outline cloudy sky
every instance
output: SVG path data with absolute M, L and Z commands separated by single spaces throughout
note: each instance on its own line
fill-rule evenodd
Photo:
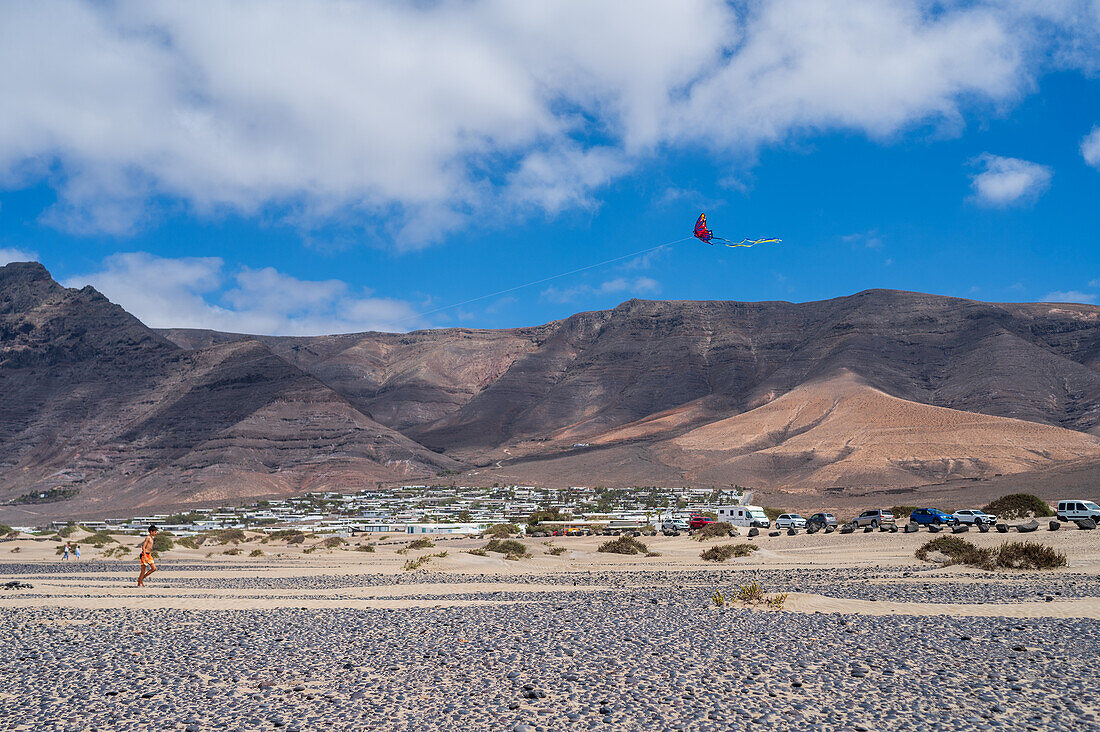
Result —
M 221 0 L 213 2 L 35 0 L 0 4 L 0 262 L 36 258 L 67 286 L 93 285 L 152 325 L 288 334 L 443 326 L 499 327 L 532 324 L 640 298 L 807 301 L 883 286 L 989 300 L 1100 300 L 1100 0 L 758 0 L 730 3 L 711 0 L 360 2 L 337 0 Z M 684 241 L 701 209 L 721 237 L 782 237 L 783 244 L 733 250 Z

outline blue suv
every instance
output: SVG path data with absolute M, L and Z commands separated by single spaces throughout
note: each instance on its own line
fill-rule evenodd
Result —
M 910 523 L 923 524 L 949 525 L 953 526 L 959 523 L 958 519 L 954 516 L 937 509 L 931 508 L 915 509 L 910 516 Z

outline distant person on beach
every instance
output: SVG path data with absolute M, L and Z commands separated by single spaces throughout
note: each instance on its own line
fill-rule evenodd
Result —
M 69 557 L 70 544 L 66 543 L 62 555 L 62 560 L 67 560 Z
M 74 543 L 73 548 L 73 555 L 76 560 L 80 560 L 80 552 L 79 545 Z
M 153 560 L 152 553 L 154 540 L 158 530 L 155 525 L 150 525 L 148 533 L 140 549 L 140 558 L 141 568 L 137 583 L 139 587 L 144 586 L 144 580 L 153 573 L 157 569 Z

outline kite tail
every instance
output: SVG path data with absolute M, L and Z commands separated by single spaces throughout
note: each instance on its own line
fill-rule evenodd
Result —
M 743 247 L 748 248 L 758 244 L 771 243 L 780 243 L 782 239 L 771 238 L 773 239 L 759 239 L 753 240 L 749 239 L 745 239 L 737 243 L 729 243 L 727 240 L 726 246 L 733 248 Z

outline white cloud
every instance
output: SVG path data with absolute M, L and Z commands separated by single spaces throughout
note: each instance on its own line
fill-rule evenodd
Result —
M 1091 131 L 1082 141 L 1080 147 L 1081 153 L 1086 162 L 1091 166 L 1100 169 L 1100 125 L 1094 127 Z
M 618 277 L 605 281 L 598 286 L 580 285 L 562 289 L 552 287 L 548 288 L 541 293 L 542 297 L 553 302 L 566 303 L 571 302 L 583 297 L 618 294 L 642 295 L 659 293 L 661 288 L 658 281 L 650 277 L 640 276 L 631 278 L 625 277 Z
M 47 182 L 59 198 L 44 220 L 78 232 L 131 233 L 156 215 L 156 205 L 183 206 L 193 213 L 283 217 L 307 229 L 334 222 L 364 228 L 403 247 L 419 246 L 477 218 L 495 221 L 596 205 L 595 192 L 650 157 L 676 146 L 704 146 L 732 164 L 751 161 L 758 147 L 838 128 L 886 139 L 919 124 L 956 129 L 973 106 L 1012 103 L 1049 66 L 1093 68 L 1099 3 L 1073 0 L 1054 11 L 1038 0 L 930 3 L 923 0 L 638 0 L 630 3 L 566 0 L 550 3 L 481 0 L 405 3 L 334 0 L 198 0 L 190 4 L 163 0 L 43 0 L 0 5 L 0 187 L 11 189 Z
M 270 267 L 256 270 L 245 268 L 227 274 L 223 261 L 217 257 L 165 258 L 142 252 L 114 254 L 106 258 L 98 271 L 69 278 L 63 283 L 72 288 L 91 285 L 151 327 L 190 327 L 251 334 L 308 335 L 375 330 L 398 331 L 424 325 L 411 305 L 401 300 L 370 297 L 368 293 L 356 292 L 341 280 L 309 281 L 287 276 Z
M 0 266 L 13 262 L 17 262 L 38 261 L 37 253 L 32 251 L 15 248 L 8 248 L 0 247 Z
M 1002 157 L 986 153 L 975 159 L 973 163 L 982 167 L 981 171 L 972 176 L 972 184 L 975 200 L 983 204 L 994 206 L 1006 206 L 1036 198 L 1048 188 L 1053 174 L 1052 168 L 1033 162 L 1014 158 Z
M 1055 303 L 1075 303 L 1094 304 L 1097 300 L 1097 295 L 1073 290 L 1069 291 L 1057 291 L 1049 292 L 1041 298 L 1040 302 Z
M 882 248 L 884 244 L 876 229 L 866 232 L 856 233 L 842 236 L 841 239 L 844 243 L 849 244 L 854 248 L 860 246 L 877 250 Z

